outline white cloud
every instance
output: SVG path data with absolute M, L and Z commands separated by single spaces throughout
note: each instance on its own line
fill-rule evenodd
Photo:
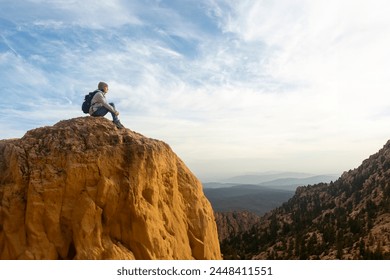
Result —
M 389 32 L 389 21 L 384 8 L 387 3 L 378 1 L 289 1 L 209 1 L 205 12 L 223 32 L 211 31 L 194 19 L 186 17 L 173 7 L 152 6 L 148 7 L 141 3 L 118 1 L 86 1 L 78 8 L 76 1 L 43 1 L 33 1 L 43 9 L 34 13 L 39 16 L 34 21 L 39 30 L 24 28 L 23 32 L 34 34 L 37 44 L 30 46 L 30 53 L 15 55 L 9 52 L 0 56 L 0 65 L 15 93 L 21 96 L 26 93 L 19 91 L 17 87 L 28 88 L 35 93 L 45 109 L 38 112 L 35 106 L 28 108 L 30 120 L 35 119 L 39 123 L 82 115 L 79 108 L 84 94 L 96 87 L 98 81 L 103 80 L 110 84 L 109 100 L 115 102 L 125 125 L 148 136 L 164 140 L 196 170 L 205 170 L 202 165 L 214 163 L 227 170 L 252 171 L 287 168 L 310 172 L 310 168 L 338 171 L 353 167 L 383 144 L 387 137 L 385 129 L 390 117 L 387 111 L 390 107 L 387 92 L 390 86 L 387 75 L 389 71 L 389 39 L 383 35 Z M 42 26 L 58 35 L 46 38 Z M 15 108 L 6 114 L 17 118 L 21 116 Z M 57 102 L 61 105 L 56 113 L 49 108 Z M 108 15 L 102 19 L 93 16 L 104 12 Z M 9 127 L 5 122 L 0 123 L 0 128 Z M 19 45 L 13 50 L 20 53 Z M 343 156 L 332 161 L 338 154 Z M 134 25 L 130 30 L 126 24 Z
M 2 73 L 2 79 L 10 86 L 15 86 L 22 85 L 27 88 L 32 87 L 47 85 L 49 82 L 44 72 L 32 65 L 27 62 L 17 54 L 9 52 L 0 53 L 0 69 Z
M 196 95 L 197 89 L 186 89 L 188 99 L 194 98 L 192 102 L 210 110 L 203 110 L 207 121 L 199 122 L 195 132 L 187 131 L 189 139 L 201 134 L 197 139 L 197 145 L 178 145 L 183 155 L 202 155 L 203 159 L 248 157 L 257 158 L 284 158 L 284 162 L 293 163 L 293 159 L 305 161 L 305 155 L 312 158 L 305 168 L 322 167 L 327 170 L 341 170 L 354 167 L 369 154 L 374 152 L 388 139 L 384 130 L 389 119 L 389 114 L 377 114 L 378 110 L 384 113 L 389 107 L 388 91 L 390 87 L 386 73 L 390 73 L 388 58 L 389 40 L 383 35 L 388 33 L 389 24 L 383 3 L 361 1 L 350 3 L 311 1 L 290 2 L 240 1 L 229 15 L 223 15 L 225 31 L 238 35 L 242 40 L 232 40 L 223 46 L 221 42 L 213 41 L 213 47 L 204 42 L 203 55 L 193 66 L 193 76 L 203 77 L 203 90 L 209 92 Z M 240 73 L 253 74 L 249 80 L 235 76 L 235 69 L 240 69 Z M 338 153 L 343 157 L 336 161 L 324 155 L 325 151 L 335 157 Z M 273 168 L 281 162 L 268 161 Z M 186 94 L 181 94 L 181 99 L 186 98 Z M 291 10 L 293 4 L 299 7 Z M 269 81 L 270 86 L 264 86 Z
M 48 28 L 60 28 L 64 26 L 74 25 L 85 28 L 98 29 L 118 27 L 127 24 L 137 25 L 142 23 L 133 12 L 133 2 L 128 2 L 121 0 L 103 1 L 105 0 L 85 0 L 81 1 L 75 0 L 70 1 L 66 0 L 24 0 L 20 1 L 2 0 L 4 8 L 0 15 L 10 20 L 21 24 L 26 22 Z
M 344 110 L 347 115 L 351 113 L 350 118 L 360 118 L 359 114 L 371 114 L 383 106 L 378 100 L 385 100 L 386 93 L 390 86 L 386 73 L 390 72 L 389 55 L 390 40 L 386 35 L 390 30 L 389 20 L 385 11 L 389 4 L 383 1 L 241 1 L 234 4 L 229 16 L 224 15 L 223 19 L 229 18 L 225 23 L 225 30 L 233 32 L 246 41 L 263 43 L 273 49 L 268 52 L 267 74 L 279 82 L 298 86 L 301 93 L 303 89 L 309 90 L 307 104 L 316 107 L 316 103 L 331 105 L 335 106 L 335 111 Z

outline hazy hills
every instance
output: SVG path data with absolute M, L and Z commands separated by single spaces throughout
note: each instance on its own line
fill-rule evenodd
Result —
M 270 187 L 277 189 L 295 190 L 297 187 L 302 186 L 311 185 L 321 183 L 331 183 L 329 182 L 334 181 L 339 177 L 335 175 L 315 175 L 317 176 L 313 176 L 305 178 L 283 178 L 277 179 L 270 181 L 264 182 L 259 185 L 264 186 Z
M 203 185 L 206 188 L 218 188 L 235 186 L 240 185 L 257 185 L 267 187 L 277 188 L 282 189 L 295 190 L 296 187 L 310 184 L 314 184 L 322 182 L 327 183 L 338 179 L 339 175 L 333 174 L 328 174 L 318 175 L 306 173 L 286 172 L 277 172 L 273 173 L 267 172 L 265 173 L 260 173 L 256 175 L 242 175 L 220 180 L 213 182 L 204 182 Z
M 272 189 L 255 185 L 240 185 L 236 186 L 221 188 L 204 188 L 204 193 L 209 200 L 215 212 L 244 211 L 250 211 L 255 213 L 261 215 L 279 206 L 293 196 L 294 192 L 284 190 Z
M 255 213 L 261 215 L 281 205 L 293 196 L 295 189 L 299 186 L 324 182 L 330 182 L 338 178 L 334 175 L 320 175 L 314 176 L 311 174 L 286 172 L 284 173 L 264 173 L 256 175 L 248 175 L 238 176 L 216 182 L 203 183 L 205 195 L 210 201 L 215 212 L 244 211 L 250 211 Z M 260 184 L 252 184 L 257 181 Z
M 318 179 L 327 181 L 328 180 L 330 181 L 338 178 L 338 176 L 333 174 L 326 174 L 324 175 L 307 173 L 293 172 L 261 172 L 263 173 L 247 174 L 241 175 L 219 180 L 219 182 L 223 183 L 246 184 L 265 185 L 270 182 L 271 183 L 276 180 L 282 179 L 293 180 L 305 179 L 310 181 L 310 177 L 315 184 Z

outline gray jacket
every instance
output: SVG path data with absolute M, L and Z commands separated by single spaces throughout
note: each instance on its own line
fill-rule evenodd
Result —
M 90 116 L 91 115 L 98 110 L 102 106 L 106 108 L 111 112 L 115 114 L 116 112 L 116 111 L 107 101 L 105 97 L 105 93 L 104 92 L 99 90 L 94 96 L 91 101 L 91 106 L 89 112 Z

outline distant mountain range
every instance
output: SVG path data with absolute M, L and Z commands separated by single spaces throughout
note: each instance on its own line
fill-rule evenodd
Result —
M 264 182 L 259 185 L 264 186 L 280 189 L 282 189 L 295 190 L 297 187 L 302 186 L 311 185 L 321 183 L 329 183 L 333 181 L 337 180 L 338 176 L 336 175 L 316 175 L 318 176 L 313 176 L 305 178 L 283 178 L 277 179 L 270 181 Z
M 272 181 L 277 179 L 292 178 L 306 178 L 311 177 L 316 175 L 314 174 L 307 173 L 289 172 L 264 172 L 260 173 L 257 173 L 240 175 L 220 180 L 218 180 L 222 183 L 246 184 L 261 184 L 265 182 Z
M 234 177 L 218 182 L 203 183 L 205 195 L 210 201 L 215 212 L 248 211 L 261 215 L 281 205 L 293 196 L 295 190 L 298 186 L 302 186 L 320 183 L 328 183 L 337 179 L 337 175 L 319 175 L 315 176 L 307 173 L 298 173 L 286 172 L 284 173 L 264 173 L 256 175 L 247 175 Z M 257 182 L 260 184 L 246 183 L 248 182 Z
M 240 185 L 258 185 L 262 186 L 282 189 L 295 190 L 296 187 L 310 184 L 325 183 L 330 183 L 330 182 L 338 179 L 339 175 L 334 174 L 330 174 L 318 175 L 306 173 L 286 172 L 281 172 L 275 173 L 268 172 L 264 173 L 246 175 L 242 175 L 220 180 L 217 182 L 206 182 L 202 184 L 206 188 L 215 188 L 228 187 Z
M 228 187 L 210 188 L 204 188 L 204 193 L 209 200 L 215 212 L 245 211 L 249 211 L 261 215 L 279 206 L 293 196 L 294 192 L 287 190 L 273 189 L 256 185 L 243 185 L 229 186 Z

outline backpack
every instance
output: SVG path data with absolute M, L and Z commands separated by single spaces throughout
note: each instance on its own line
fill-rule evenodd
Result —
M 92 92 L 89 92 L 89 94 L 85 95 L 84 102 L 82 103 L 82 107 L 81 107 L 83 112 L 86 114 L 90 113 L 89 112 L 90 106 L 91 108 L 91 103 L 92 99 L 98 91 L 99 90 L 96 90 Z

